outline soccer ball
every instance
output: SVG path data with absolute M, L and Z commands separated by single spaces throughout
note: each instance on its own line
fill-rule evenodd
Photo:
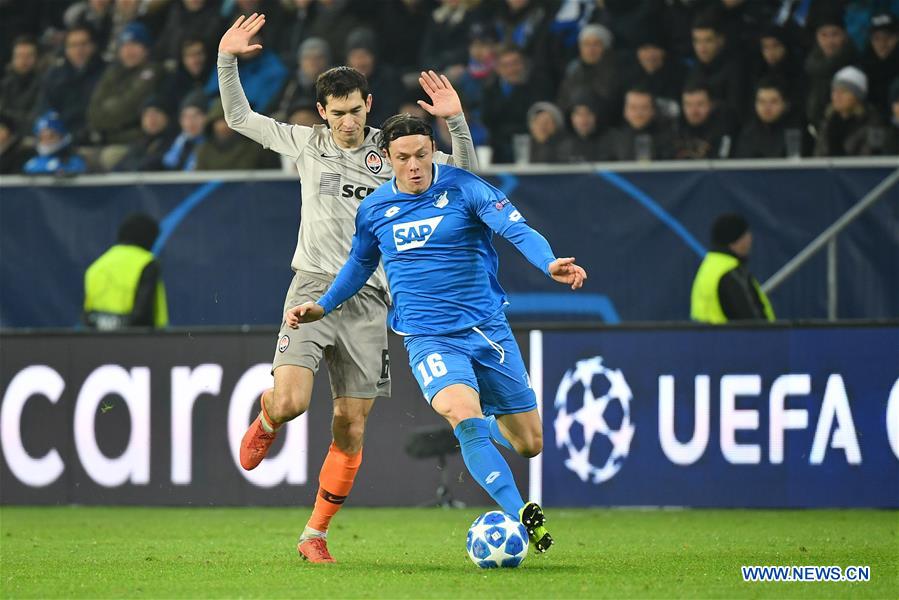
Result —
M 523 525 L 515 517 L 500 511 L 492 511 L 479 516 L 472 524 L 467 535 L 466 547 L 469 556 L 473 562 L 482 568 L 513 567 L 519 566 L 527 554 L 529 543 L 528 535 Z

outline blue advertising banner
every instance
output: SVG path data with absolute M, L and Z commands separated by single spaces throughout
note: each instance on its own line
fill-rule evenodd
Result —
M 542 401 L 545 439 L 542 466 L 542 499 L 549 506 L 834 507 L 899 507 L 899 327 L 895 327 L 627 330 L 545 332 L 532 338 L 531 355 L 542 356 Z
M 751 270 L 763 282 L 892 172 L 890 167 L 763 169 L 724 168 L 669 171 L 608 171 L 486 176 L 489 181 L 503 190 L 535 228 L 543 233 L 559 256 L 575 256 L 591 275 L 580 295 L 546 296 L 563 290 L 528 263 L 507 241 L 496 240 L 501 263 L 500 281 L 509 294 L 511 321 L 561 319 L 620 321 L 688 320 L 691 283 L 709 242 L 708 231 L 717 214 L 736 211 L 748 217 L 754 236 Z M 246 181 L 142 182 L 125 184 L 61 182 L 53 185 L 3 185 L 0 195 L 0 327 L 70 327 L 78 323 L 83 299 L 83 278 L 86 268 L 114 242 L 120 221 L 131 212 L 143 211 L 160 220 L 162 235 L 155 248 L 168 293 L 172 326 L 253 325 L 278 326 L 284 295 L 291 280 L 290 263 L 297 240 L 300 184 L 295 180 L 253 178 Z M 838 236 L 839 318 L 895 318 L 899 316 L 899 192 L 895 187 Z M 822 252 L 770 296 L 779 319 L 827 318 L 826 259 Z M 359 202 L 354 198 L 340 198 L 336 202 Z

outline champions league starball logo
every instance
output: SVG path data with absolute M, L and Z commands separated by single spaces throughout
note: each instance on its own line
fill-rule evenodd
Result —
M 635 429 L 630 418 L 630 405 L 632 393 L 621 371 L 605 367 L 601 356 L 578 361 L 574 369 L 569 369 L 564 375 L 559 385 L 554 402 L 556 413 L 554 424 L 556 447 L 567 449 L 568 457 L 563 464 L 584 482 L 603 483 L 617 474 L 628 454 Z

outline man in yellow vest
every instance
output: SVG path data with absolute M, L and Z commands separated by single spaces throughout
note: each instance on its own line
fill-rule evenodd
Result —
M 741 215 L 730 213 L 721 215 L 713 223 L 711 231 L 712 250 L 707 253 L 696 274 L 691 293 L 691 318 L 695 321 L 714 324 L 721 324 L 737 320 L 759 320 L 774 321 L 775 317 L 771 304 L 757 281 L 749 271 L 747 265 L 752 244 L 752 235 L 747 221 Z
M 150 251 L 159 233 L 159 227 L 155 220 L 144 214 L 135 214 L 128 217 L 121 225 L 118 232 L 118 241 L 88 268 L 85 275 L 85 295 L 83 316 L 86 326 L 105 331 L 129 327 L 151 327 L 160 328 L 169 325 L 165 289 L 161 278 L 159 265 Z

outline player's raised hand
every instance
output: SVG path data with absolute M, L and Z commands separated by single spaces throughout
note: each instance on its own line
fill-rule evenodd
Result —
M 225 33 L 221 39 L 218 50 L 219 52 L 240 57 L 251 52 L 262 49 L 262 45 L 249 43 L 252 38 L 262 27 L 265 23 L 265 15 L 254 13 L 247 19 L 242 14 Z
M 569 257 L 567 258 L 558 258 L 549 265 L 548 270 L 553 279 L 558 282 L 570 285 L 572 290 L 576 290 L 582 287 L 583 283 L 588 277 L 584 269 L 574 263 L 575 257 Z
M 462 107 L 460 98 L 448 79 L 445 75 L 438 75 L 432 70 L 427 72 L 422 71 L 419 78 L 419 83 L 431 100 L 432 105 L 422 100 L 417 101 L 418 105 L 433 116 L 446 118 L 462 114 Z
M 287 310 L 284 315 L 284 320 L 287 325 L 294 329 L 298 328 L 301 323 L 307 323 L 319 320 L 324 317 L 324 308 L 313 302 L 307 302 Z

